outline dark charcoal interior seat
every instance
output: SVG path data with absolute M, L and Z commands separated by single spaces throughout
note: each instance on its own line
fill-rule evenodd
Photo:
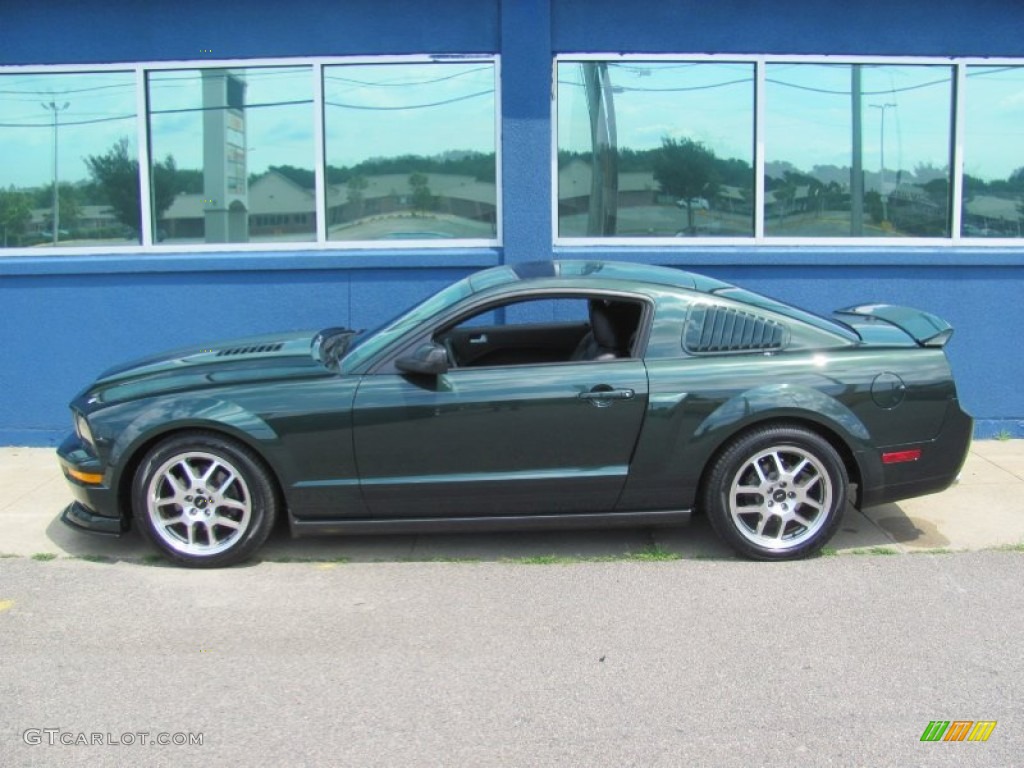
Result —
M 640 313 L 640 306 L 625 302 L 615 302 L 607 300 L 590 300 L 589 307 L 590 331 L 583 337 L 570 357 L 571 361 L 607 360 L 630 356 L 631 352 L 630 348 L 637 329 Z

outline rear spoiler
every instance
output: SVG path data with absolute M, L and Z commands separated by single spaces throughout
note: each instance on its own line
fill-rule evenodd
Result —
M 933 314 L 904 306 L 881 304 L 867 304 L 836 310 L 836 315 L 849 315 L 880 320 L 899 328 L 915 340 L 919 345 L 929 347 L 943 347 L 953 335 L 953 328 L 946 322 Z

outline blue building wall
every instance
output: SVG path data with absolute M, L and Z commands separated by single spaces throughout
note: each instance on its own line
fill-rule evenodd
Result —
M 267 331 L 343 324 L 366 328 L 475 268 L 534 259 L 598 257 L 677 265 L 718 276 L 822 312 L 866 300 L 911 304 L 944 316 L 958 329 L 948 349 L 966 406 L 978 419 L 981 436 L 1004 430 L 1024 437 L 1024 359 L 1017 339 L 1024 325 L 1024 248 L 844 248 L 811 243 L 798 247 L 551 247 L 551 58 L 558 52 L 785 53 L 1024 57 L 1024 9 L 1017 0 L 826 2 L 671 2 L 647 0 L 431 0 L 348 0 L 344 3 L 261 1 L 232 6 L 181 0 L 173 4 L 51 2 L 5 8 L 0 64 L 56 64 L 385 53 L 501 53 L 504 247 L 478 249 L 197 254 L 191 253 L 0 257 L 0 311 L 3 319 L 0 352 L 0 444 L 52 444 L 70 426 L 65 403 L 98 372 L 116 362 L 160 349 Z

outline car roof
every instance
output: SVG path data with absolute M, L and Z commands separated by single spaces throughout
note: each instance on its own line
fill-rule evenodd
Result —
M 519 279 L 525 279 L 547 277 L 584 277 L 598 279 L 635 281 L 706 292 L 710 292 L 718 289 L 732 287 L 731 284 L 709 277 L 673 268 L 640 263 L 572 260 L 555 260 L 551 261 L 527 262 L 510 267 Z
M 529 262 L 491 268 L 477 273 L 467 279 L 474 293 L 496 286 L 521 281 L 566 278 L 581 278 L 625 282 L 635 282 L 686 290 L 734 300 L 752 307 L 774 312 L 851 340 L 859 340 L 859 336 L 853 329 L 833 318 L 825 317 L 715 278 L 678 269 L 641 263 L 583 260 L 554 260 Z

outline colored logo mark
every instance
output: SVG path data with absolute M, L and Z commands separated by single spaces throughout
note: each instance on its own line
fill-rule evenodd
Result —
M 988 741 L 998 721 L 930 721 L 921 737 L 920 741 Z

